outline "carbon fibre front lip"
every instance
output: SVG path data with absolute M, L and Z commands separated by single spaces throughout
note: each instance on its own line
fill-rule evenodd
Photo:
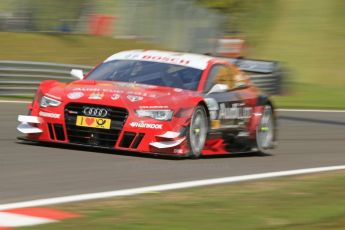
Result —
M 155 156 L 159 156 L 175 158 L 187 158 L 189 154 L 172 154 L 166 153 L 146 152 L 142 152 L 129 150 L 113 148 L 98 146 L 86 145 L 74 143 L 65 143 L 57 142 L 45 141 L 41 141 L 30 139 L 26 137 L 20 136 L 22 137 L 17 137 L 17 140 L 31 142 L 31 143 L 42 144 L 49 146 L 64 146 L 68 148 L 69 147 L 75 147 L 79 148 L 83 147 L 84 148 L 80 150 L 88 150 L 90 149 L 108 151 L 121 151 L 123 155 L 128 155 L 128 153 L 133 153 L 139 155 L 146 156 L 150 155 Z

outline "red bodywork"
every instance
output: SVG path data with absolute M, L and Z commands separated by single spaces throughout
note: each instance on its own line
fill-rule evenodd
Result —
M 33 102 L 29 107 L 29 115 L 40 117 L 40 123 L 31 124 L 43 131 L 40 133 L 28 134 L 26 139 L 37 141 L 69 144 L 70 143 L 66 125 L 66 113 L 65 106 L 71 103 L 76 103 L 125 108 L 128 112 L 122 128 L 119 132 L 116 143 L 112 146 L 114 149 L 155 154 L 168 154 L 186 156 L 189 151 L 187 140 L 183 140 L 180 144 L 170 148 L 157 148 L 151 145 L 152 142 L 167 142 L 180 139 L 188 126 L 195 107 L 199 104 L 206 104 L 202 92 L 207 77 L 210 69 L 214 65 L 219 63 L 233 67 L 232 64 L 216 59 L 211 59 L 203 72 L 197 91 L 192 91 L 166 87 L 143 85 L 139 84 L 107 81 L 83 80 L 79 80 L 68 83 L 62 83 L 50 80 L 43 81 L 40 86 Z M 246 126 L 246 130 L 249 134 L 248 138 L 255 141 L 255 136 L 256 128 L 261 118 L 260 114 L 263 110 L 263 106 L 258 104 L 258 100 L 259 90 L 252 86 L 238 90 L 238 94 L 247 107 L 252 107 L 252 114 Z M 161 121 L 146 117 L 138 117 L 134 111 L 139 108 L 168 108 L 174 111 L 172 119 L 168 121 Z M 215 136 L 211 136 L 207 139 L 202 155 L 225 154 L 229 153 L 222 138 Z M 41 108 L 39 104 L 40 100 L 43 95 L 61 101 L 61 106 Z M 133 139 L 123 147 L 122 141 L 126 133 L 131 133 Z M 180 133 L 180 137 L 166 137 L 162 135 L 170 131 Z M 135 101 L 129 100 L 128 96 L 136 96 L 143 99 Z M 154 124 L 151 128 L 146 127 L 139 124 Z M 89 99 L 95 94 L 102 99 Z M 75 93 L 80 98 L 70 97 L 71 93 Z M 77 94 L 81 92 L 82 96 Z

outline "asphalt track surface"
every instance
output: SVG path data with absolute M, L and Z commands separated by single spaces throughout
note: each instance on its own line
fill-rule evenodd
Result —
M 88 150 L 77 148 L 53 147 L 25 144 L 15 139 L 19 134 L 16 130 L 18 114 L 26 114 L 26 104 L 0 103 L 0 204 L 61 196 L 99 192 L 195 180 L 251 174 L 296 169 L 338 165 L 345 165 L 345 113 L 301 112 L 279 112 L 279 145 L 273 155 L 261 156 L 252 154 L 202 158 L 198 160 L 176 160 L 158 157 L 152 157 L 129 153 L 105 151 Z

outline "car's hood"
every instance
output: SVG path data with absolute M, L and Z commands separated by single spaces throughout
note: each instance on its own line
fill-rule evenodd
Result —
M 74 102 L 98 104 L 123 106 L 124 107 L 150 107 L 159 106 L 156 108 L 173 107 L 181 107 L 181 105 L 188 105 L 190 99 L 202 98 L 199 93 L 192 91 L 168 87 L 122 82 L 101 81 L 89 80 L 80 80 L 65 84 L 58 83 L 50 85 L 50 87 L 43 87 L 46 94 L 61 100 L 66 103 Z

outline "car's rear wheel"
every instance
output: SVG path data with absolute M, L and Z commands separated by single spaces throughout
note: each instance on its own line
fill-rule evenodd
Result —
M 274 147 L 275 131 L 275 123 L 273 111 L 272 107 L 270 105 L 266 105 L 264 108 L 262 117 L 260 122 L 256 130 L 256 142 L 257 148 L 259 153 L 266 154 L 270 152 L 268 151 Z
M 189 157 L 192 158 L 199 158 L 200 156 L 205 143 L 208 130 L 208 123 L 206 111 L 204 107 L 199 105 L 200 106 L 197 106 L 193 113 L 189 127 L 189 129 L 187 135 L 187 139 L 190 151 L 189 153 Z

